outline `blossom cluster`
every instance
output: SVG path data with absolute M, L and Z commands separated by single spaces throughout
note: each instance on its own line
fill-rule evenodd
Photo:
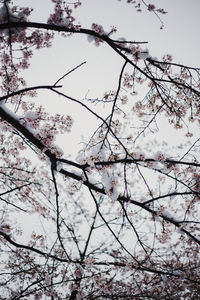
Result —
M 66 26 L 71 26 L 75 20 L 75 19 L 72 15 L 72 9 L 69 8 L 69 5 L 67 5 L 61 0 L 56 0 L 52 2 L 56 3 L 55 4 L 54 13 L 50 15 L 50 16 L 47 21 L 48 24 L 52 24 Z M 82 5 L 77 2 L 74 4 L 76 9 L 79 5 Z
M 31 14 L 32 9 L 28 8 L 20 8 L 17 6 L 13 6 L 11 9 L 9 6 L 8 1 L 7 3 L 5 0 L 0 9 L 0 23 L 13 22 L 27 21 L 27 17 Z
M 29 103 L 28 107 L 24 102 L 23 107 L 24 111 L 24 115 L 21 119 L 20 123 L 27 128 L 40 140 L 44 143 L 46 147 L 52 147 L 55 140 L 56 135 L 60 133 L 70 132 L 73 124 L 73 120 L 72 120 L 71 116 L 67 115 L 66 116 L 57 114 L 54 116 L 50 116 L 46 113 L 42 107 L 39 107 L 35 108 L 35 105 L 30 103 Z M 31 108 L 31 110 L 27 109 Z

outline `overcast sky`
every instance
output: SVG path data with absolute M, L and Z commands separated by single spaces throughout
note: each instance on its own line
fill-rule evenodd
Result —
M 164 28 L 160 30 L 161 23 L 157 17 L 152 13 L 147 12 L 137 13 L 131 5 L 126 5 L 124 0 L 120 2 L 116 0 L 85 0 L 81 8 L 76 11 L 77 19 L 81 23 L 83 28 L 91 28 L 91 24 L 94 22 L 102 24 L 105 30 L 109 30 L 111 26 L 116 26 L 118 31 L 113 38 L 118 38 L 123 37 L 128 40 L 143 41 L 148 41 L 148 47 L 150 54 L 154 57 L 162 58 L 164 54 L 172 54 L 175 61 L 188 65 L 199 66 L 199 60 L 200 46 L 199 37 L 200 21 L 199 17 L 200 5 L 200 0 L 178 0 L 156 1 L 160 7 L 168 11 L 167 15 L 161 17 L 164 23 Z M 64 80 L 62 81 L 63 87 L 63 91 L 67 94 L 80 100 L 84 99 L 85 96 L 94 98 L 102 96 L 104 92 L 117 89 L 119 75 L 123 62 L 107 45 L 97 47 L 88 42 L 87 36 L 77 34 L 70 38 L 56 37 L 51 48 L 35 51 L 35 55 L 31 61 L 31 67 L 23 73 L 28 85 L 33 85 L 52 84 L 61 76 L 82 62 L 88 62 Z M 77 152 L 80 148 L 81 135 L 90 136 L 94 131 L 98 125 L 98 121 L 86 111 L 75 104 L 46 91 L 42 92 L 40 91 L 37 98 L 32 100 L 39 105 L 43 105 L 51 113 L 70 114 L 74 120 L 74 124 L 72 132 L 58 138 L 57 143 L 65 152 L 63 157 L 67 158 L 70 153 L 73 159 L 77 156 Z M 52 7 L 51 1 L 29 0 L 16 0 L 20 5 L 31 6 L 34 4 L 35 8 L 31 21 L 45 22 Z M 174 141 L 176 153 L 177 153 L 176 143 L 180 137 L 179 131 L 165 129 L 165 124 L 163 120 L 160 124 L 160 129 L 164 131 L 154 138 L 166 140 L 172 145 Z M 27 235 L 34 227 L 35 231 L 38 224 L 38 215 L 32 216 L 31 227 L 26 226 Z M 103 112 L 102 107 L 98 106 L 93 108 L 103 116 L 107 116 L 108 112 Z M 30 224 L 29 216 L 21 218 L 22 224 Z M 199 129 L 194 135 L 199 137 Z M 183 152 L 187 151 L 187 147 L 183 148 Z
M 118 38 L 123 37 L 128 40 L 143 41 L 148 41 L 148 47 L 150 55 L 159 59 L 165 54 L 171 54 L 175 61 L 188 65 L 199 66 L 200 43 L 199 38 L 200 20 L 199 16 L 200 6 L 200 0 L 180 0 L 152 1 L 158 8 L 162 8 L 168 12 L 166 15 L 159 15 L 164 23 L 164 28 L 160 30 L 161 23 L 157 17 L 152 13 L 148 12 L 144 9 L 142 13 L 137 13 L 132 4 L 126 4 L 125 0 L 120 1 L 116 0 L 83 0 L 82 6 L 74 12 L 79 23 L 85 28 L 91 28 L 91 24 L 94 22 L 102 25 L 106 31 L 110 30 L 111 26 L 116 26 L 118 30 L 113 38 Z M 72 68 L 85 61 L 88 62 L 62 82 L 64 92 L 71 96 L 81 100 L 85 97 L 94 98 L 101 97 L 105 91 L 116 90 L 118 82 L 119 73 L 124 62 L 106 44 L 98 48 L 90 43 L 88 43 L 87 36 L 77 34 L 69 38 L 57 37 L 53 43 L 53 47 L 36 51 L 31 63 L 31 68 L 24 72 L 25 77 L 29 85 L 48 84 L 54 83 L 57 79 Z M 80 140 L 80 135 L 90 135 L 97 124 L 93 116 L 89 116 L 87 111 L 80 110 L 77 104 L 67 103 L 65 99 L 58 98 L 51 94 L 46 92 L 39 93 L 38 101 L 52 112 L 71 114 L 75 121 L 72 133 L 66 139 L 66 145 L 67 152 L 74 152 Z M 53 6 L 51 1 L 28 0 L 24 1 L 15 0 L 16 3 L 33 6 L 33 3 L 35 9 L 31 19 L 33 21 L 45 22 Z M 98 107 L 94 108 L 100 111 L 103 117 L 107 115 Z M 61 138 L 62 146 L 64 145 L 63 138 Z
M 152 4 L 155 4 L 158 8 L 162 8 L 168 12 L 165 16 L 161 16 L 161 18 L 164 23 L 164 29 L 160 30 L 160 23 L 153 13 L 145 12 L 145 8 L 143 13 L 137 13 L 131 4 L 126 4 L 126 0 L 117 1 L 119 0 L 83 0 L 80 8 L 75 11 L 78 21 L 85 27 L 90 27 L 92 22 L 96 22 L 101 24 L 108 28 L 113 25 L 117 27 L 119 36 L 124 36 L 128 39 L 138 40 L 139 41 L 144 40 L 148 41 L 151 48 L 155 56 L 159 56 L 165 53 L 172 53 L 176 59 L 185 59 L 187 56 L 189 61 L 193 62 L 194 57 L 198 58 L 198 54 L 200 49 L 198 34 L 200 27 L 199 11 L 200 11 L 200 0 L 173 0 L 161 1 L 151 0 Z M 50 0 L 43 1 L 35 0 L 36 1 L 31 0 L 21 1 L 17 0 L 14 2 L 21 4 L 35 6 L 35 11 L 32 15 L 34 20 L 44 22 L 46 17 L 48 16 L 48 6 L 50 11 L 53 6 Z

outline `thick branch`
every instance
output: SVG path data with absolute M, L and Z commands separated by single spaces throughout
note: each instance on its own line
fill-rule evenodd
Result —
M 181 87 L 186 88 L 198 95 L 200 95 L 200 92 L 192 88 L 192 87 L 180 82 L 173 79 L 169 76 L 167 78 L 169 79 L 157 78 L 153 77 L 143 70 L 123 53 L 127 53 L 129 54 L 131 53 L 131 49 L 125 47 L 121 47 L 113 40 L 107 35 L 101 34 L 103 35 L 101 35 L 93 30 L 81 28 L 77 28 L 76 26 L 67 27 L 67 26 L 51 24 L 32 22 L 8 22 L 10 23 L 6 23 L 0 24 L 0 30 L 2 29 L 17 28 L 34 28 L 50 30 L 58 32 L 67 32 L 83 34 L 90 35 L 95 37 L 105 42 L 117 53 L 128 63 L 131 65 L 147 78 L 156 84 L 158 83 L 156 82 L 162 82 L 174 84 Z M 149 59 L 149 63 L 160 69 L 159 65 L 154 62 L 156 61 Z

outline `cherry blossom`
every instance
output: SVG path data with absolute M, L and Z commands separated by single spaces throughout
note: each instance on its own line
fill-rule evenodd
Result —
M 18 6 L 7 0 L 1 2 L 0 13 L 1 47 L 0 70 L 1 79 L 0 114 L 0 199 L 1 203 L 0 246 L 1 251 L 0 292 L 2 299 L 107 299 L 198 299 L 200 291 L 199 286 L 199 200 L 200 196 L 199 153 L 200 140 L 194 138 L 194 131 L 200 123 L 199 97 L 200 93 L 200 69 L 175 62 L 171 54 L 164 54 L 160 60 L 150 55 L 145 41 L 137 42 L 118 37 L 117 29 L 112 26 L 110 30 L 95 22 L 88 29 L 76 22 L 75 11 L 85 4 L 79 1 L 52 0 L 54 6 L 47 19 L 40 23 L 29 20 L 33 8 Z M 47 85 L 28 86 L 23 70 L 28 69 L 35 51 L 51 47 L 57 33 L 69 43 L 72 35 L 86 36 L 90 45 L 101 55 L 101 50 L 105 45 L 119 59 L 121 66 L 114 88 L 105 90 L 95 98 L 82 100 L 69 94 L 61 84 L 72 72 L 75 77 L 77 71 L 85 62 L 74 67 Z M 56 98 L 75 104 L 99 124 L 90 138 L 81 140 L 81 149 L 74 160 L 64 147 L 65 143 L 56 144 L 60 137 L 69 144 L 76 120 L 68 113 L 51 113 L 43 107 L 40 91 L 46 91 Z M 152 12 L 162 23 L 161 17 L 166 11 L 147 1 L 136 1 L 128 0 L 123 3 L 139 12 Z M 177 143 L 174 147 L 164 139 L 160 142 L 157 135 L 162 126 L 177 133 Z M 178 143 L 178 135 L 184 135 L 184 143 Z M 63 105 L 55 101 L 56 106 Z

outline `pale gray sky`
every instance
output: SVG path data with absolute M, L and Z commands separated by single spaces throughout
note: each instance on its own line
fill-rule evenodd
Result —
M 164 29 L 160 30 L 160 23 L 158 18 L 152 13 L 147 12 L 145 9 L 142 13 L 138 13 L 131 4 L 127 5 L 125 0 L 120 1 L 114 0 L 83 0 L 82 6 L 75 11 L 75 15 L 82 25 L 82 27 L 89 28 L 93 22 L 102 24 L 105 30 L 109 32 L 110 26 L 116 26 L 118 30 L 113 38 L 117 38 L 124 37 L 129 40 L 144 41 L 148 41 L 148 48 L 151 56 L 161 58 L 165 54 L 171 54 L 176 62 L 183 63 L 187 65 L 199 66 L 200 43 L 199 38 L 200 20 L 199 16 L 200 6 L 199 0 L 180 0 L 152 1 L 157 7 L 161 7 L 169 13 L 160 16 L 164 23 Z M 84 61 L 87 61 L 87 63 L 63 81 L 63 90 L 69 95 L 77 98 L 81 100 L 86 96 L 95 98 L 100 96 L 106 91 L 115 90 L 117 87 L 119 74 L 123 61 L 106 44 L 98 48 L 87 41 L 87 37 L 82 35 L 77 34 L 70 38 L 57 37 L 53 43 L 53 47 L 36 51 L 31 63 L 31 68 L 24 72 L 25 77 L 29 85 L 48 84 L 55 82 L 57 78 L 61 76 L 72 68 Z M 39 102 L 52 112 L 71 114 L 75 121 L 72 133 L 66 137 L 67 152 L 74 152 L 77 144 L 80 140 L 80 134 L 89 135 L 92 133 L 97 124 L 95 118 L 73 103 L 67 104 L 66 100 L 46 92 L 40 92 L 38 98 Z M 35 11 L 31 20 L 45 22 L 47 18 L 49 10 L 53 7 L 51 1 L 27 0 L 16 0 L 16 3 L 32 6 L 34 4 Z M 106 116 L 106 113 L 100 110 L 102 115 Z M 70 147 L 67 141 L 70 137 Z M 100 107 L 95 107 L 98 111 Z M 63 136 L 61 140 L 63 146 Z
M 83 27 L 90 28 L 92 22 L 101 23 L 106 31 L 113 25 L 119 28 L 115 38 L 124 37 L 129 40 L 144 41 L 149 41 L 148 47 L 151 55 L 160 58 L 165 54 L 170 54 L 174 57 L 175 61 L 190 65 L 199 66 L 200 43 L 199 39 L 200 17 L 199 19 L 200 4 L 199 0 L 175 0 L 151 1 L 169 12 L 166 16 L 161 16 L 165 25 L 163 30 L 160 30 L 160 22 L 153 13 L 149 13 L 145 11 L 142 13 L 137 13 L 131 5 L 126 5 L 124 0 L 120 2 L 116 0 L 83 0 L 83 6 L 77 10 L 77 18 L 81 21 Z M 119 75 L 123 62 L 106 44 L 98 48 L 93 45 L 88 43 L 87 37 L 77 34 L 70 38 L 57 37 L 53 43 L 53 47 L 36 51 L 31 63 L 31 67 L 23 73 L 29 85 L 52 84 L 61 76 L 72 68 L 86 60 L 87 63 L 63 81 L 63 91 L 73 97 L 77 97 L 80 101 L 87 95 L 90 97 L 97 97 L 102 95 L 104 91 L 116 90 L 117 88 Z M 92 134 L 98 123 L 94 117 L 90 115 L 76 104 L 69 102 L 64 99 L 46 91 L 38 93 L 38 98 L 34 101 L 45 106 L 47 110 L 52 113 L 71 114 L 74 120 L 74 125 L 71 133 L 60 137 L 58 140 L 59 146 L 63 147 L 65 151 L 64 157 L 67 158 L 67 154 L 75 154 L 78 148 L 77 145 L 80 141 L 80 135 L 88 136 Z M 49 6 L 50 0 L 15 0 L 16 4 L 31 6 L 34 4 L 36 10 L 31 20 L 36 21 L 45 22 L 48 16 Z M 163 139 L 170 140 L 177 138 L 173 136 L 171 131 L 167 130 Z M 27 226 L 26 230 L 32 230 L 36 225 L 38 221 L 37 216 L 31 225 L 31 229 Z M 29 217 L 22 219 L 23 224 L 29 224 Z M 101 106 L 100 113 L 106 115 L 103 111 Z M 98 106 L 94 109 L 99 110 Z

